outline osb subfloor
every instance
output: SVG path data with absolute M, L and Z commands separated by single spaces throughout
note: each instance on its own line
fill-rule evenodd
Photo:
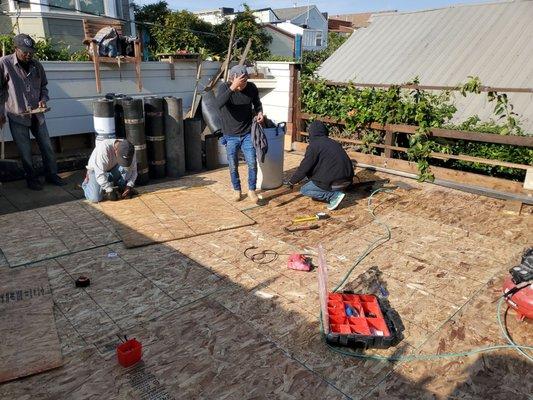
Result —
M 385 232 L 367 212 L 368 190 L 349 193 L 341 208 L 316 231 L 288 233 L 283 229 L 294 217 L 324 211 L 324 205 L 291 193 L 270 201 L 265 207 L 255 207 L 246 199 L 236 205 L 258 223 L 252 226 L 128 250 L 116 235 L 110 220 L 97 208 L 80 201 L 14 214 L 8 225 L 2 222 L 1 236 L 8 236 L 8 230 L 26 230 L 29 238 L 26 245 L 39 244 L 24 251 L 17 250 L 26 243 L 3 241 L 11 249 L 1 268 L 46 269 L 53 297 L 55 318 L 64 357 L 64 367 L 0 385 L 0 398 L 21 399 L 358 399 L 383 398 L 526 399 L 533 391 L 533 368 L 512 349 L 463 357 L 396 363 L 346 357 L 331 352 L 321 340 L 318 321 L 318 289 L 316 272 L 296 272 L 286 268 L 287 254 L 297 251 L 315 255 L 318 243 L 325 247 L 331 289 L 337 284 L 368 245 Z M 496 319 L 496 303 L 506 271 L 518 261 L 524 248 L 533 244 L 533 218 L 528 208 L 519 216 L 506 215 L 503 202 L 407 180 L 413 188 L 375 194 L 373 201 L 379 220 L 390 226 L 393 237 L 358 265 L 344 287 L 361 291 L 375 291 L 377 280 L 388 291 L 388 302 L 402 317 L 405 339 L 394 349 L 365 352 L 378 355 L 429 354 L 457 352 L 504 343 Z M 229 174 L 223 169 L 144 188 L 148 191 L 179 187 L 204 186 L 229 201 Z M 127 370 L 118 365 L 114 352 L 120 336 L 136 337 L 144 346 L 143 362 Z M 533 345 L 531 322 L 517 322 L 512 311 L 507 318 L 508 328 L 516 342 Z M 264 257 L 265 264 L 254 263 L 243 255 L 246 249 L 255 245 L 247 254 L 273 249 L 279 257 Z M 90 277 L 92 284 L 86 289 L 76 289 L 72 281 L 82 274 Z M 288 154 L 285 162 L 287 171 L 296 166 L 302 157 Z M 357 171 L 362 181 L 378 178 L 368 171 Z M 198 216 L 198 220 L 217 218 L 208 214 Z

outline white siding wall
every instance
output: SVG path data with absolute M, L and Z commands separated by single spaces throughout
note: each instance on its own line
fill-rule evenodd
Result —
M 289 115 L 289 108 L 290 100 L 289 96 L 290 84 L 290 71 L 289 67 L 290 63 L 286 62 L 258 62 L 258 67 L 266 67 L 270 70 L 270 74 L 276 79 L 276 87 L 273 89 L 260 89 L 260 93 L 265 115 L 274 120 L 277 122 L 287 122 Z
M 169 64 L 160 62 L 142 62 L 143 92 L 138 93 L 132 64 L 122 65 L 122 80 L 117 69 L 102 65 L 102 94 L 96 94 L 93 64 L 88 62 L 43 62 L 49 82 L 48 87 L 51 99 L 48 104 L 53 109 L 45 115 L 51 137 L 93 132 L 92 109 L 92 101 L 109 93 L 122 93 L 135 97 L 152 95 L 161 96 L 171 95 L 182 98 L 185 112 L 190 108 L 195 84 L 196 64 L 191 62 L 175 63 L 175 80 L 170 80 Z M 277 121 L 287 121 L 289 106 L 289 63 L 281 62 L 258 62 L 259 67 L 268 67 L 276 80 L 276 87 L 272 89 L 260 89 L 265 113 L 271 118 Z M 219 64 L 215 62 L 204 62 L 201 87 L 203 87 L 216 72 Z M 8 127 L 4 132 L 8 141 L 12 140 Z
M 175 80 L 170 79 L 169 64 L 160 62 L 142 62 L 142 72 L 143 92 L 138 93 L 133 64 L 124 64 L 121 68 L 121 74 L 116 67 L 101 65 L 101 72 L 102 94 L 96 93 L 93 65 L 91 62 L 42 62 L 47 75 L 50 99 L 49 106 L 53 109 L 45 115 L 50 136 L 58 136 L 93 132 L 92 111 L 92 103 L 95 98 L 101 97 L 108 93 L 123 93 L 134 97 L 151 95 L 164 96 L 170 95 L 183 98 L 184 111 L 190 107 L 195 84 L 196 72 L 196 62 L 183 62 L 175 63 Z M 214 62 L 205 62 L 202 69 L 202 82 L 204 86 L 215 73 L 219 64 Z M 11 140 L 9 129 L 7 129 L 7 139 Z

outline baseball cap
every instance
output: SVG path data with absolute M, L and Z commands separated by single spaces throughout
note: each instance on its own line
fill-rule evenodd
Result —
M 229 72 L 230 77 L 232 77 L 235 75 L 240 76 L 244 74 L 246 76 L 248 76 L 248 74 L 246 66 L 242 65 L 236 65 L 232 67 L 231 68 Z
M 35 46 L 35 42 L 29 35 L 25 34 L 19 34 L 14 37 L 13 41 L 16 48 L 18 48 L 24 52 L 34 53 L 36 50 Z
M 117 162 L 119 166 L 125 167 L 129 167 L 132 163 L 134 155 L 134 146 L 130 142 L 126 140 L 118 141 L 117 151 L 116 149 L 117 157 Z

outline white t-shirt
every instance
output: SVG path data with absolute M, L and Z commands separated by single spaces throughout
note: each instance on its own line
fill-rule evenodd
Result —
M 105 139 L 103 140 L 97 140 L 95 147 L 89 159 L 87 167 L 88 170 L 93 170 L 97 181 L 103 190 L 110 193 L 112 190 L 112 183 L 108 181 L 108 178 L 106 174 L 118 164 L 114 147 L 114 143 L 118 140 L 121 141 L 121 139 Z M 137 167 L 136 158 L 134 154 L 132 162 L 125 175 L 125 179 L 127 182 L 127 186 L 133 187 L 137 176 Z

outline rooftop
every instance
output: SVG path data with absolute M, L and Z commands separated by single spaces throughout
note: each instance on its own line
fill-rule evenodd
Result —
M 460 357 L 394 363 L 343 356 L 330 351 L 320 337 L 317 273 L 287 270 L 287 255 L 296 251 L 311 254 L 316 265 L 316 245 L 323 244 L 329 269 L 330 290 L 346 274 L 366 248 L 385 232 L 368 211 L 369 187 L 364 182 L 388 179 L 402 188 L 373 195 L 371 201 L 379 221 L 391 227 L 391 239 L 370 253 L 355 269 L 343 288 L 362 292 L 375 291 L 377 281 L 389 294 L 383 298 L 398 312 L 405 327 L 403 340 L 394 349 L 365 351 L 374 356 L 454 353 L 504 343 L 496 318 L 496 305 L 507 270 L 518 262 L 523 249 L 533 241 L 531 208 L 524 209 L 521 215 L 506 215 L 504 202 L 387 175 L 377 175 L 367 170 L 356 170 L 361 184 L 317 230 L 289 233 L 284 230 L 292 218 L 324 210 L 323 204 L 304 199 L 296 192 L 280 194 L 259 208 L 244 199 L 233 212 L 256 222 L 251 225 L 135 248 L 125 247 L 125 224 L 147 222 L 149 215 L 137 212 L 142 203 L 156 205 L 159 220 L 141 226 L 145 230 L 154 227 L 149 237 L 161 240 L 175 221 L 167 207 L 186 207 L 180 217 L 212 226 L 226 222 L 226 216 L 202 211 L 201 203 L 178 202 L 200 187 L 208 201 L 230 201 L 228 170 L 220 169 L 144 187 L 141 196 L 124 204 L 132 218 L 119 213 L 108 203 L 94 205 L 78 200 L 0 216 L 0 284 L 2 294 L 19 278 L 43 286 L 52 311 L 35 313 L 35 329 L 48 322 L 57 329 L 60 348 L 48 347 L 40 362 L 32 352 L 15 352 L 7 339 L 1 342 L 0 374 L 54 358 L 50 354 L 60 352 L 63 366 L 0 385 L 0 398 L 74 399 L 205 398 L 299 398 L 312 399 L 387 398 L 526 398 L 532 392 L 533 372 L 527 362 L 511 349 Z M 143 343 L 143 362 L 126 370 L 116 363 L 115 348 L 124 334 Z M 20 330 L 6 319 L 15 303 L 0 304 L 4 339 L 17 335 L 35 341 L 35 330 Z M 508 316 L 506 322 L 514 341 L 531 344 L 530 324 Z M 287 174 L 301 161 L 301 155 L 287 154 L 284 162 Z M 74 279 L 82 274 L 91 278 L 90 288 L 75 288 Z

